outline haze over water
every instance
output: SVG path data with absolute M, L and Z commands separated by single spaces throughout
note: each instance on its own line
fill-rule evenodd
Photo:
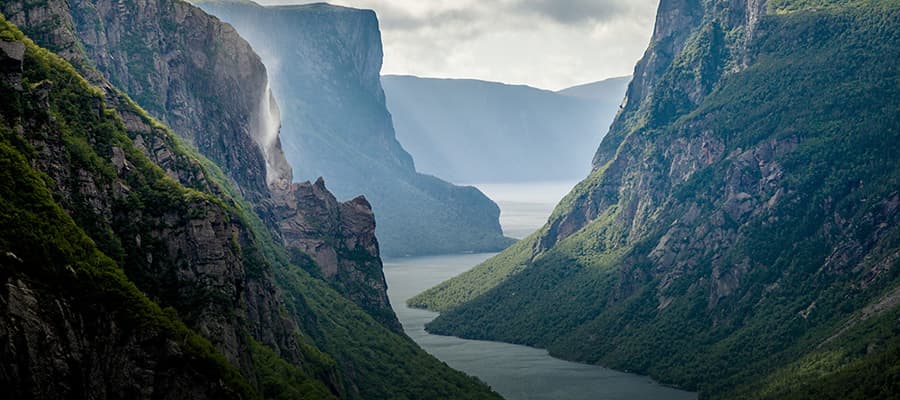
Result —
M 554 182 L 505 183 L 483 183 L 469 184 L 476 187 L 497 203 L 501 209 L 500 222 L 505 236 L 520 239 L 529 235 L 546 223 L 555 206 L 577 183 L 566 181 Z
M 432 335 L 425 332 L 424 325 L 436 317 L 437 313 L 405 307 L 406 300 L 418 293 L 477 265 L 495 254 L 461 254 L 425 257 L 416 257 L 385 260 L 385 273 L 388 283 L 388 296 L 406 333 L 424 349 L 452 367 L 480 378 L 508 400 L 626 400 L 689 400 L 696 399 L 696 394 L 661 386 L 647 377 L 615 371 L 606 368 L 564 361 L 550 357 L 546 350 L 495 342 L 466 340 L 454 337 Z M 501 206 L 501 223 L 507 237 L 524 237 L 543 225 L 556 203 L 575 183 L 556 183 L 476 185 Z

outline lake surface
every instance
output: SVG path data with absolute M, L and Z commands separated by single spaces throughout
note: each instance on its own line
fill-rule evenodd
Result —
M 438 313 L 406 307 L 406 300 L 426 289 L 470 269 L 494 254 L 461 254 L 439 256 L 402 258 L 384 260 L 390 301 L 407 334 L 425 350 L 454 368 L 480 378 L 508 400 L 690 400 L 697 399 L 696 394 L 661 386 L 647 377 L 620 372 L 601 367 L 570 362 L 553 358 L 544 350 L 523 346 L 494 342 L 467 340 L 454 337 L 431 335 L 425 331 L 424 325 L 436 317 Z M 558 200 L 571 189 L 574 183 L 542 183 L 538 184 L 508 184 L 476 185 L 498 203 L 502 209 L 501 220 L 506 236 L 523 237 L 543 225 Z
M 545 224 L 555 206 L 578 182 L 560 182 L 506 183 L 482 183 L 468 184 L 475 186 L 496 202 L 501 209 L 500 222 L 506 236 L 518 239 L 524 238 Z

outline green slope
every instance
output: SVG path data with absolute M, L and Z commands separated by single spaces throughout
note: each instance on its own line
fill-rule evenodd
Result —
M 23 41 L 26 45 L 27 77 L 23 85 L 32 87 L 23 91 L 14 90 L 5 82 L 0 83 L 3 92 L 0 128 L 0 245 L 4 257 L 0 263 L 0 274 L 5 282 L 24 282 L 57 301 L 59 307 L 69 303 L 72 312 L 84 321 L 102 321 L 117 326 L 116 338 L 124 343 L 137 336 L 150 343 L 173 346 L 176 354 L 166 355 L 173 364 L 156 371 L 161 374 L 174 373 L 199 382 L 198 386 L 219 386 L 218 390 L 206 393 L 214 397 L 259 398 L 243 377 L 218 354 L 209 342 L 190 330 L 175 317 L 174 309 L 164 310 L 145 296 L 126 276 L 114 260 L 99 251 L 95 243 L 56 202 L 48 186 L 49 178 L 32 167 L 27 159 L 36 151 L 16 130 L 23 128 L 16 121 L 33 113 L 47 111 L 36 101 L 34 81 L 53 80 L 55 87 L 52 112 L 69 107 L 74 113 L 71 117 L 85 124 L 70 124 L 50 119 L 46 122 L 64 131 L 65 138 L 75 147 L 81 146 L 77 132 L 89 126 L 114 131 L 114 125 L 97 122 L 111 122 L 106 115 L 97 116 L 88 109 L 73 106 L 100 101 L 102 94 L 92 88 L 65 62 L 48 52 L 35 46 L 0 16 L 0 40 Z M 97 161 L 96 154 L 82 146 L 83 153 L 72 153 L 73 162 L 92 163 Z M 12 396 L 28 394 L 16 391 L 28 386 L 28 382 L 9 382 Z M 65 376 L 73 380 L 52 383 L 80 387 L 79 376 Z M 83 332 L 87 340 L 104 334 L 87 327 Z M 71 321 L 46 321 L 63 324 Z M 109 343 L 114 348 L 121 343 Z M 159 390 L 163 396 L 167 388 Z
M 0 100 L 0 125 L 3 174 L 0 196 L 0 248 L 5 256 L 1 264 L 3 278 L 19 277 L 40 288 L 42 292 L 75 304 L 78 311 L 101 321 L 112 321 L 121 329 L 120 336 L 156 337 L 144 343 L 150 353 L 176 352 L 164 362 L 174 376 L 190 380 L 198 391 L 209 385 L 210 397 L 257 398 L 409 398 L 481 399 L 498 398 L 486 385 L 446 366 L 416 346 L 409 338 L 391 331 L 325 284 L 289 262 L 257 215 L 216 165 L 177 142 L 173 135 L 125 97 L 115 107 L 107 103 L 107 95 L 83 79 L 68 62 L 35 45 L 10 24 L 0 18 L 0 40 L 25 42 L 27 46 L 21 90 L 2 80 L 4 94 Z M 240 357 L 249 359 L 251 376 L 242 376 L 215 348 L 179 320 L 194 313 L 195 302 L 179 303 L 163 312 L 156 302 L 178 297 L 161 296 L 151 301 L 141 292 L 158 284 L 145 276 L 134 279 L 136 257 L 122 241 L 121 231 L 152 237 L 141 230 L 152 224 L 156 215 L 174 212 L 188 219 L 221 212 L 248 232 L 249 238 L 233 244 L 252 283 L 272 279 L 278 284 L 283 316 L 296 322 L 300 359 L 287 360 L 252 336 L 269 327 L 243 327 L 250 349 Z M 67 192 L 36 168 L 69 168 L 104 186 L 120 179 L 128 188 L 114 198 L 115 206 L 128 209 L 140 217 L 116 226 L 92 213 L 90 199 L 81 198 L 78 190 Z M 119 115 L 123 110 L 136 114 L 157 128 L 180 161 L 178 168 L 205 178 L 186 189 L 136 149 Z M 32 147 L 33 142 L 60 144 L 63 152 L 50 158 L 65 161 L 60 165 L 46 165 L 46 149 Z M 213 291 L 197 291 L 196 304 L 228 302 Z M 111 160 L 120 149 L 128 161 L 122 173 Z M 85 344 L 97 338 L 85 332 Z M 70 387 L 70 382 L 49 382 Z
M 900 58 L 900 6 L 890 1 L 826 2 L 779 1 L 769 4 L 769 15 L 762 17 L 749 44 L 741 42 L 746 19 L 739 15 L 743 2 L 664 2 L 660 7 L 681 7 L 686 15 L 699 15 L 684 38 L 662 38 L 652 43 L 649 52 L 659 54 L 680 39 L 686 44 L 666 64 L 651 72 L 658 78 L 644 93 L 630 92 L 629 102 L 598 151 L 594 173 L 561 202 L 539 237 L 533 237 L 467 273 L 413 299 L 410 303 L 446 311 L 427 327 L 432 332 L 547 347 L 554 355 L 648 374 L 669 383 L 701 391 L 705 398 L 896 398 L 895 378 L 898 359 L 897 288 L 900 283 L 900 220 L 897 209 L 900 180 L 900 125 L 900 72 L 895 61 Z M 522 248 L 533 249 L 537 256 L 521 257 Z

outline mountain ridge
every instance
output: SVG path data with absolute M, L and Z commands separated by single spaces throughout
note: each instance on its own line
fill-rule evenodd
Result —
M 896 362 L 900 357 L 895 299 L 898 282 L 898 166 L 893 156 L 898 130 L 889 117 L 898 113 L 894 42 L 899 34 L 896 3 L 881 1 L 713 1 L 665 0 L 660 3 L 653 38 L 634 75 L 621 111 L 594 156 L 593 171 L 558 206 L 543 229 L 483 264 L 410 300 L 411 305 L 443 311 L 427 328 L 430 332 L 545 347 L 555 356 L 648 374 L 662 381 L 699 391 L 708 398 L 891 398 L 896 396 Z
M 630 75 L 621 77 L 613 77 L 604 79 L 599 81 L 589 82 L 573 86 L 556 91 L 557 93 L 569 96 L 591 99 L 604 99 L 605 96 L 598 98 L 598 92 L 602 93 L 609 90 L 618 90 L 619 85 L 626 86 L 631 79 Z
M 589 171 L 593 150 L 612 121 L 625 88 L 622 80 L 598 94 L 604 99 L 582 99 L 528 86 L 468 79 L 423 78 L 408 76 L 385 75 L 381 77 L 399 141 L 414 155 L 419 170 L 459 182 L 473 183 L 578 180 L 584 178 Z

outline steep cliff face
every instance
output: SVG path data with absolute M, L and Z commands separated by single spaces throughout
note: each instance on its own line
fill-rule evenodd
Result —
M 225 170 L 238 184 L 244 196 L 253 201 L 267 197 L 267 182 L 283 184 L 290 181 L 290 171 L 277 142 L 277 118 L 273 122 L 272 113 L 277 114 L 277 106 L 270 101 L 265 68 L 250 47 L 233 29 L 184 2 L 155 0 L 130 2 L 88 0 L 69 2 L 50 1 L 38 7 L 17 1 L 4 2 L 2 10 L 12 22 L 24 28 L 30 36 L 77 66 L 88 65 L 97 69 L 104 79 L 84 68 L 86 76 L 96 83 L 106 80 L 125 92 L 152 115 L 172 128 Z M 190 80 L 181 79 L 188 76 L 195 77 Z
M 311 180 L 323 176 L 338 199 L 347 200 L 362 194 L 371 202 L 378 221 L 377 233 L 382 252 L 392 256 L 418 254 L 500 250 L 510 243 L 502 234 L 499 223 L 499 208 L 475 188 L 455 186 L 434 177 L 416 173 L 413 160 L 397 141 L 380 82 L 382 51 L 378 22 L 374 12 L 320 4 L 277 7 L 262 7 L 251 2 L 205 1 L 196 4 L 233 25 L 257 50 L 269 68 L 274 93 L 281 105 L 283 120 L 281 135 L 287 157 L 293 168 L 296 181 Z
M 387 289 L 375 234 L 375 219 L 369 203 L 361 196 L 347 202 L 339 202 L 326 188 L 322 178 L 312 184 L 308 182 L 294 184 L 293 189 L 283 200 L 278 202 L 274 212 L 280 222 L 280 228 L 287 248 L 293 250 L 292 259 L 297 265 L 308 266 L 311 273 L 323 278 L 339 291 L 361 306 L 377 319 L 398 332 L 403 331 L 387 297 Z M 315 262 L 311 266 L 309 258 Z
M 875 396 L 891 389 L 896 374 L 879 368 L 898 359 L 897 302 L 900 211 L 897 206 L 900 165 L 896 160 L 898 128 L 892 121 L 898 110 L 895 60 L 899 9 L 893 2 L 693 1 L 662 1 L 652 41 L 629 86 L 626 103 L 594 158 L 594 172 L 562 201 L 542 230 L 487 263 L 412 300 L 417 305 L 447 310 L 429 327 L 430 331 L 544 346 L 556 355 L 648 373 L 666 381 L 701 390 L 704 396 L 761 398 Z
M 290 222 L 264 209 L 275 203 L 293 202 L 292 172 L 281 149 L 278 133 L 281 114 L 268 85 L 265 67 L 247 43 L 230 27 L 189 4 L 178 1 L 143 1 L 128 5 L 104 1 L 79 1 L 67 3 L 50 3 L 45 7 L 26 7 L 17 1 L 3 4 L 12 21 L 22 24 L 27 33 L 45 38 L 49 47 L 80 50 L 60 53 L 99 84 L 121 88 L 156 117 L 172 126 L 179 135 L 195 145 L 201 153 L 223 167 L 229 178 L 234 180 L 243 197 L 259 208 L 277 237 L 281 236 L 278 225 Z M 171 150 L 160 135 L 137 135 L 136 145 L 183 184 L 203 190 L 203 176 L 175 176 L 188 162 Z M 353 260 L 340 259 L 345 266 L 331 282 L 346 282 L 335 287 L 349 295 L 349 284 L 373 296 L 386 298 L 384 277 L 376 277 L 368 264 L 362 263 L 358 271 L 352 270 Z M 122 116 L 131 131 L 150 132 L 155 128 L 126 110 Z M 393 327 L 399 326 L 388 303 L 384 302 L 374 313 Z M 359 227 L 359 232 L 367 235 L 356 240 L 375 243 L 374 232 L 367 231 L 366 226 Z M 370 248 L 367 257 L 379 260 L 379 252 L 376 244 Z M 330 205 L 306 203 L 310 213 Z M 56 21 L 73 30 L 74 34 L 56 28 Z M 376 302 L 360 300 L 363 306 L 371 310 Z M 355 281 L 357 277 L 370 275 L 370 279 Z M 294 242 L 292 238 L 284 237 L 286 245 Z M 161 232 L 158 236 L 167 237 L 171 232 Z M 282 204 L 297 209 L 296 204 Z
M 152 119 L 86 63 L 74 62 L 98 87 L 90 86 L 71 65 L 31 43 L 4 21 L 0 31 L 4 88 L 0 118 L 5 160 L 22 161 L 3 176 L 3 228 L 0 232 L 4 286 L 3 298 L 2 379 L 17 398 L 51 397 L 144 398 L 252 398 L 263 397 L 340 398 L 387 397 L 391 392 L 413 397 L 434 397 L 438 392 L 464 398 L 494 398 L 490 390 L 441 364 L 394 330 L 384 313 L 377 322 L 368 313 L 289 261 L 278 231 L 269 230 L 225 174 L 216 165 L 181 145 L 167 128 Z M 377 247 L 363 201 L 348 202 L 343 231 L 346 249 L 354 239 L 377 259 Z M 24 15 L 54 15 L 33 28 L 38 33 L 67 18 L 65 2 L 20 6 L 6 2 L 1 5 Z M 324 197 L 309 208 L 332 206 Z M 34 190 L 45 196 L 16 197 Z M 399 376 L 385 373 L 398 369 L 407 371 Z M 260 202 L 263 212 L 273 199 Z
M 266 155 L 270 158 L 269 165 L 286 166 L 274 142 L 266 142 L 265 121 L 269 116 L 262 106 L 269 103 L 265 68 L 247 43 L 231 28 L 185 2 L 157 0 L 128 2 L 109 1 L 70 1 L 75 31 L 86 54 L 96 67 L 111 83 L 125 91 L 141 106 L 197 147 L 201 152 L 222 167 L 239 185 L 248 199 L 255 200 L 265 195 L 267 178 Z M 289 170 L 270 170 L 269 181 L 289 179 Z
M 135 195 L 152 193 L 135 179 L 147 164 L 132 146 L 123 146 L 124 134 L 109 135 L 117 130 L 112 110 L 106 109 L 101 92 L 91 88 L 63 61 L 29 43 L 2 19 L 3 52 L 9 62 L 19 60 L 18 72 L 5 68 L 3 105 L 0 109 L 4 171 L 3 184 L 2 278 L 3 340 L 3 367 L 0 377 L 12 398 L 125 398 L 185 398 L 247 398 L 255 395 L 245 379 L 205 340 L 186 328 L 171 312 L 163 312 L 129 281 L 121 269 L 100 249 L 121 257 L 122 246 L 111 236 L 106 220 L 117 206 Z M 106 157 L 120 161 L 124 169 L 117 171 L 93 151 L 91 140 L 107 152 Z M 226 353 L 235 337 L 224 332 L 217 347 Z M 84 225 L 94 241 L 75 223 L 91 214 L 97 222 Z M 216 326 L 215 318 L 191 318 L 197 326 Z M 207 207 L 200 197 L 192 202 L 202 213 Z M 208 286 L 214 293 L 224 289 L 221 281 Z M 229 268 L 209 262 L 198 269 Z M 201 313 L 210 309 L 211 302 L 196 307 Z M 185 235 L 199 241 L 203 235 Z M 235 356 L 233 365 L 241 365 Z

